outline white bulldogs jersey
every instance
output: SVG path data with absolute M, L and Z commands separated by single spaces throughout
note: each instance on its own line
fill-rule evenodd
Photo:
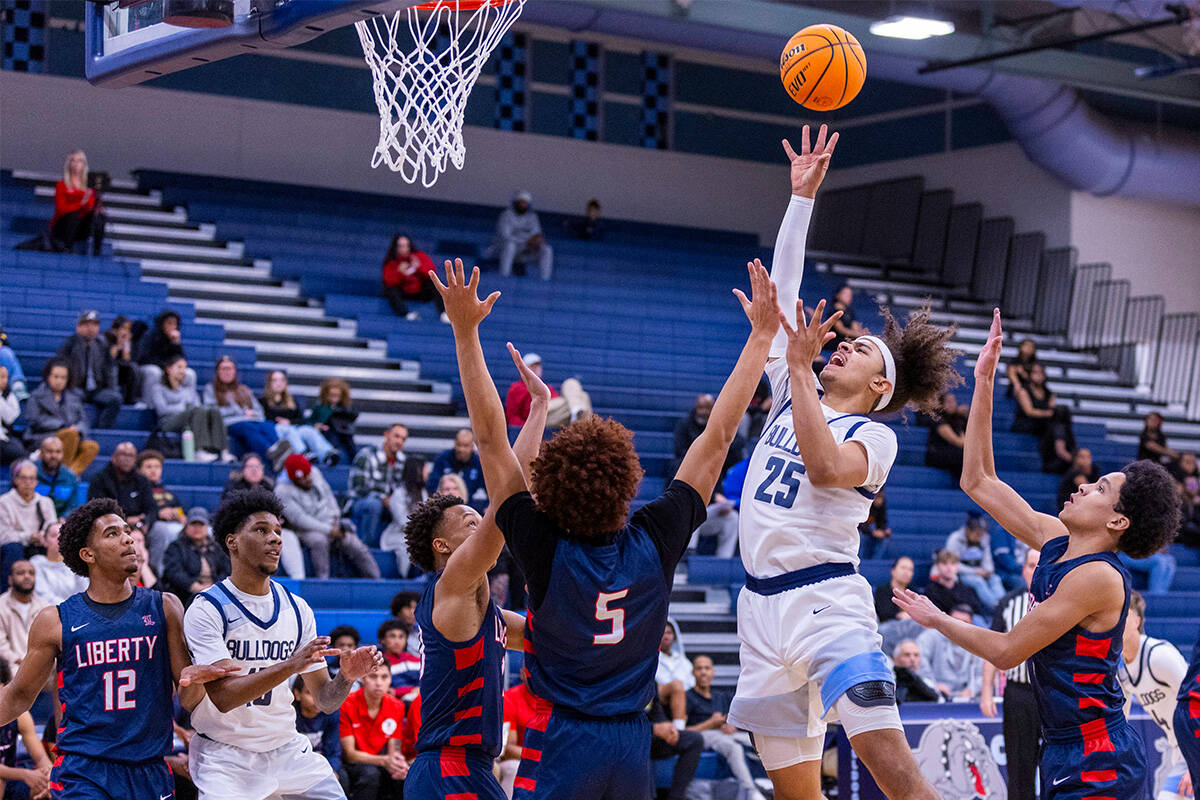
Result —
M 1127 699 L 1127 707 L 1130 700 L 1135 699 L 1163 730 L 1171 747 L 1177 747 L 1177 741 L 1173 729 L 1173 717 L 1180 685 L 1188 669 L 1187 661 L 1174 645 L 1166 641 L 1149 637 L 1142 634 L 1136 657 L 1130 664 L 1120 659 L 1118 667 L 1118 676 Z
M 814 488 L 807 477 L 797 443 L 792 420 L 789 374 L 785 359 L 781 358 L 767 364 L 766 372 L 772 388 L 773 402 L 771 413 L 751 457 L 742 494 L 740 510 L 739 541 L 745 570 L 754 577 L 767 578 L 819 564 L 841 561 L 858 566 L 859 524 L 867 520 L 873 497 L 884 484 L 898 451 L 896 434 L 885 425 L 858 414 L 843 414 L 822 405 L 827 423 L 838 444 L 852 440 L 863 444 L 868 458 L 868 479 L 861 488 Z
M 226 579 L 194 598 L 184 616 L 184 633 L 194 664 L 210 664 L 229 659 L 242 668 L 240 675 L 256 672 L 289 658 L 298 647 L 316 638 L 315 617 L 306 602 L 272 580 L 269 585 L 270 593 L 264 596 L 248 595 L 235 588 L 230 579 Z M 192 713 L 192 723 L 195 730 L 216 741 L 255 752 L 270 752 L 294 740 L 297 734 L 290 679 L 243 706 L 222 714 L 206 695 Z M 325 661 L 312 664 L 306 672 L 326 669 Z

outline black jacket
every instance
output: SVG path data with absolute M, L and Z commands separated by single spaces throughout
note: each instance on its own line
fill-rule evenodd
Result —
M 909 669 L 904 667 L 894 667 L 896 683 L 896 703 L 913 702 L 937 702 L 940 698 L 937 691 Z
M 147 478 L 135 470 L 124 476 L 120 476 L 111 462 L 89 483 L 88 500 L 105 497 L 116 499 L 126 516 L 144 515 L 150 525 L 157 517 L 157 504 L 154 497 L 154 487 Z
M 229 557 L 210 536 L 203 546 L 198 547 L 191 542 L 185 533 L 181 533 L 176 539 L 169 544 L 164 554 L 161 579 L 165 589 L 177 595 L 186 605 L 192 597 L 191 584 L 197 580 L 201 573 L 201 554 L 208 560 L 214 584 L 232 574 Z
M 164 367 L 168 361 L 176 357 L 184 356 L 184 350 L 181 344 L 174 343 L 162 330 L 162 324 L 167 317 L 172 316 L 172 312 L 164 311 L 156 317 L 153 329 L 147 333 L 141 341 L 137 359 L 140 364 Z
M 95 382 L 94 390 L 109 388 L 115 385 L 116 365 L 101 337 L 90 340 L 78 334 L 72 334 L 60 346 L 56 355 L 69 361 L 70 365 L 70 388 L 84 390 L 86 386 L 86 377 L 89 367 Z

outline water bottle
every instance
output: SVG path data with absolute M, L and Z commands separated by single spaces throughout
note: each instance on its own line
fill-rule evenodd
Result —
M 182 453 L 184 460 L 190 462 L 195 460 L 195 438 L 193 432 L 189 429 L 185 429 L 181 434 Z

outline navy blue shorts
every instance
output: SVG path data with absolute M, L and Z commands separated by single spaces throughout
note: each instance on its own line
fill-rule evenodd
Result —
M 650 796 L 652 784 L 650 757 L 651 730 L 645 714 L 632 714 L 606 720 L 569 716 L 540 702 L 533 718 L 526 727 L 522 757 L 514 784 L 514 800 L 626 800 Z
M 1193 699 L 1190 694 L 1185 699 L 1181 699 L 1177 704 L 1173 720 L 1173 728 L 1181 751 L 1190 771 L 1193 776 L 1200 776 L 1200 699 Z
M 174 778 L 168 765 L 162 759 L 135 764 L 92 758 L 76 754 L 64 754 L 57 759 L 49 780 L 51 800 L 126 800 L 130 798 L 147 798 L 161 800 L 174 800 Z
M 1084 740 L 1075 735 L 1074 741 L 1053 741 L 1053 736 L 1044 743 L 1040 763 L 1042 800 L 1148 800 L 1145 746 L 1139 734 L 1129 725 L 1123 723 L 1099 729 L 1096 736 Z
M 411 764 L 404 783 L 404 794 L 406 798 L 418 798 L 422 800 L 440 800 L 457 797 L 479 800 L 508 800 L 492 772 L 493 760 L 487 754 L 458 747 L 445 747 L 419 753 Z

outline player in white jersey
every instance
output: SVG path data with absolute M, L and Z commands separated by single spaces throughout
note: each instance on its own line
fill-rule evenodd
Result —
M 196 663 L 241 667 L 241 673 L 207 684 L 205 697 L 192 712 L 192 723 L 198 735 L 190 741 L 189 768 L 202 800 L 289 798 L 316 800 L 344 800 L 345 796 L 327 760 L 297 731 L 290 680 L 299 673 L 324 714 L 338 710 L 355 682 L 385 660 L 373 645 L 341 654 L 339 675 L 331 679 L 324 658 L 341 652 L 330 648 L 330 638 L 316 635 L 315 617 L 306 602 L 269 578 L 277 570 L 282 543 L 281 532 L 282 505 L 270 491 L 255 489 L 233 493 L 218 510 L 213 521 L 214 537 L 231 558 L 232 575 L 194 598 L 184 617 L 184 635 Z
M 1187 765 L 1179 748 L 1173 726 L 1177 695 L 1188 668 L 1188 662 L 1175 646 L 1164 640 L 1148 637 L 1144 631 L 1146 601 L 1138 592 L 1131 595 L 1124 633 L 1122 659 L 1118 666 L 1118 677 L 1126 696 L 1126 714 L 1135 699 L 1164 732 L 1166 748 L 1161 752 L 1161 766 L 1155 773 L 1156 800 L 1185 800 L 1193 796 L 1192 782 Z
M 784 313 L 766 371 L 773 390 L 772 411 L 750 461 L 742 499 L 739 540 L 748 583 L 738 599 L 741 674 L 727 721 L 750 732 L 780 800 L 809 800 L 820 797 L 820 761 L 827 722 L 840 720 L 856 752 L 887 796 L 909 800 L 932 800 L 937 796 L 922 776 L 906 743 L 895 702 L 894 674 L 882 652 L 871 588 L 857 572 L 858 524 L 866 520 L 873 497 L 883 485 L 898 451 L 895 433 L 868 415 L 913 406 L 924 411 L 960 379 L 954 367 L 955 354 L 945 348 L 951 333 L 930 324 L 926 311 L 912 315 L 903 328 L 885 311 L 885 332 L 840 343 L 816 381 L 810 369 L 840 312 L 823 321 L 823 300 L 807 322 L 798 299 L 807 229 L 817 189 L 825 176 L 838 136 L 822 127 L 811 149 L 806 125 L 799 155 L 783 142 L 791 164 L 791 199 L 776 241 L 772 273 Z

